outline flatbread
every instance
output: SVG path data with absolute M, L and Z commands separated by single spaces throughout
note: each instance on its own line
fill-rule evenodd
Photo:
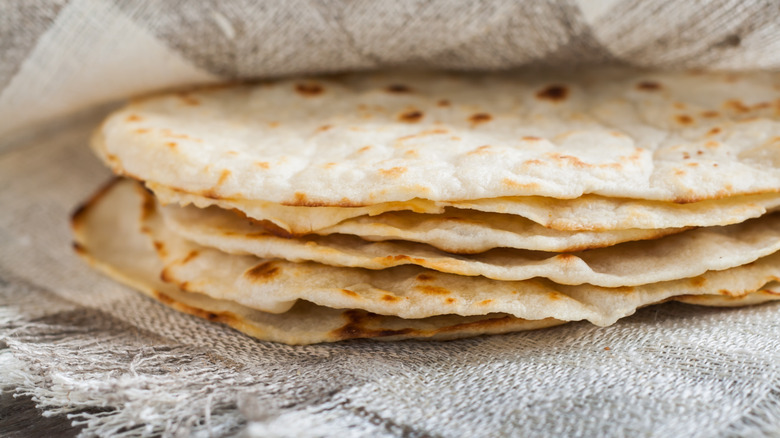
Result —
M 362 207 L 318 207 L 290 206 L 264 201 L 251 201 L 200 196 L 176 190 L 151 182 L 146 184 L 163 204 L 195 205 L 200 208 L 214 206 L 230 210 L 237 210 L 258 221 L 268 222 L 288 235 L 325 234 L 331 232 L 330 228 L 349 219 L 380 215 L 387 212 L 404 211 L 433 215 L 451 212 L 484 222 L 488 221 L 496 215 L 482 215 L 478 212 L 497 213 L 507 215 L 514 220 L 528 219 L 550 229 L 564 231 L 608 231 L 629 230 L 636 235 L 636 230 L 681 229 L 694 226 L 699 227 L 729 225 L 760 216 L 780 206 L 780 195 L 774 193 L 731 197 L 690 203 L 679 203 L 586 195 L 573 199 L 559 199 L 535 196 L 495 198 L 448 202 L 414 199 L 404 202 L 381 203 Z M 475 213 L 454 210 L 476 210 Z M 422 215 L 414 220 L 425 220 Z
M 573 78 L 511 72 L 500 74 L 388 73 L 344 75 L 340 77 L 288 80 L 167 94 L 134 101 L 108 118 L 95 135 L 94 149 L 116 172 L 199 196 L 236 200 L 259 200 L 288 205 L 355 207 L 420 198 L 435 201 L 462 201 L 514 196 L 540 196 L 572 200 L 585 194 L 658 201 L 689 202 L 780 191 L 780 128 L 777 101 L 780 97 L 780 74 L 770 72 L 714 74 L 678 73 L 594 72 Z
M 359 309 L 374 313 L 409 318 L 423 318 L 445 314 L 454 314 L 466 316 L 505 313 L 524 319 L 555 319 L 569 321 L 586 319 L 595 324 L 604 326 L 633 313 L 637 308 L 680 295 L 721 294 L 740 296 L 759 290 L 780 275 L 780 252 L 746 265 L 722 271 L 710 271 L 697 277 L 632 287 L 608 288 L 588 285 L 568 286 L 541 279 L 518 281 L 500 281 L 479 277 L 467 277 L 443 273 L 414 266 L 404 266 L 380 270 L 336 267 L 309 262 L 299 263 L 228 254 L 187 241 L 166 228 L 150 196 L 146 201 L 142 228 L 152 236 L 159 256 L 165 266 L 161 274 L 163 279 L 178 285 L 183 290 L 205 294 L 218 299 L 229 299 L 249 307 L 273 313 L 287 312 L 298 300 L 303 299 L 325 307 Z
M 572 285 L 587 283 L 607 287 L 634 286 L 697 276 L 711 270 L 723 270 L 746 264 L 780 251 L 780 213 L 725 227 L 700 228 L 655 240 L 629 243 L 593 250 L 564 254 L 533 251 L 497 249 L 475 255 L 456 255 L 437 250 L 428 245 L 402 241 L 370 242 L 353 236 L 336 234 L 293 239 L 281 238 L 231 212 L 215 208 L 202 209 L 169 205 L 158 210 L 163 216 L 166 228 L 187 240 L 231 254 L 252 255 L 265 259 L 281 259 L 293 262 L 311 261 L 334 266 L 367 268 L 376 270 L 408 265 L 415 265 L 441 272 L 467 276 L 483 276 L 494 280 L 515 281 L 539 277 L 547 278 L 557 283 Z M 420 228 L 427 230 L 419 241 L 429 241 L 425 235 L 450 233 L 453 240 L 461 237 L 489 239 L 483 235 L 471 233 L 463 221 L 453 221 L 447 227 L 410 223 L 397 229 L 406 230 Z M 500 241 L 500 234 L 491 240 Z M 381 216 L 366 220 L 379 220 Z
M 611 246 L 621 242 L 653 239 L 680 232 L 686 229 L 639 230 L 623 230 L 599 232 L 573 232 L 552 230 L 520 217 L 491 213 L 475 213 L 463 210 L 453 210 L 441 215 L 420 215 L 407 211 L 389 212 L 376 216 L 363 216 L 351 219 L 317 232 L 324 236 L 336 234 L 359 236 L 367 240 L 401 240 L 424 243 L 449 252 L 465 254 L 479 253 L 498 247 L 558 252 L 573 251 Z M 194 223 L 203 220 L 230 222 L 236 226 L 253 223 L 257 226 L 246 228 L 247 233 L 267 232 L 285 237 L 292 237 L 260 222 L 240 220 L 237 214 L 225 215 L 225 210 L 214 207 L 203 209 L 170 205 L 165 208 L 172 220 L 176 219 L 180 222 Z M 312 240 L 305 237 L 302 241 Z
M 160 280 L 160 273 L 163 268 L 148 237 L 140 231 L 139 222 L 142 198 L 138 195 L 132 182 L 118 180 L 98 193 L 75 214 L 72 222 L 77 253 L 83 257 L 94 267 L 109 276 L 175 309 L 216 322 L 221 322 L 258 339 L 297 345 L 360 338 L 375 338 L 381 340 L 422 339 L 441 340 L 543 328 L 564 323 L 550 319 L 529 321 L 502 314 L 496 314 L 468 317 L 448 315 L 422 319 L 409 320 L 354 310 L 331 309 L 302 301 L 283 314 L 272 314 L 252 309 L 229 300 L 214 299 L 206 295 L 187 292 Z
M 501 333 L 542 328 L 565 323 L 554 319 L 524 320 L 503 314 L 494 314 L 466 317 L 454 315 L 446 315 L 420 319 L 406 319 L 369 313 L 364 311 L 331 309 L 300 301 L 287 312 L 280 314 L 273 314 L 255 310 L 232 301 L 215 299 L 202 294 L 187 292 L 160 280 L 159 273 L 163 267 L 150 240 L 138 229 L 142 200 L 132 182 L 117 180 L 103 189 L 73 215 L 73 228 L 77 253 L 83 257 L 94 267 L 109 276 L 152 297 L 173 308 L 211 321 L 223 323 L 258 339 L 297 345 L 360 338 L 374 338 L 379 340 L 424 339 L 446 340 L 483 334 Z M 758 292 L 742 296 L 719 298 L 721 296 L 685 296 L 679 298 L 699 304 L 735 306 L 753 304 L 780 299 L 780 288 L 777 283 L 771 283 Z M 134 198 L 136 202 L 129 202 L 129 198 Z

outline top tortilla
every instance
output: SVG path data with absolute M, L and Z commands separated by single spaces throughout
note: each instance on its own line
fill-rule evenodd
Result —
M 136 101 L 110 116 L 95 135 L 94 148 L 116 172 L 181 191 L 216 199 L 259 200 L 298 206 L 360 206 L 418 198 L 436 201 L 474 200 L 510 196 L 541 196 L 572 200 L 584 194 L 684 203 L 742 195 L 779 192 L 780 180 L 780 73 L 721 74 L 598 72 L 577 79 L 516 73 L 477 76 L 427 73 L 364 74 L 224 87 L 156 96 Z

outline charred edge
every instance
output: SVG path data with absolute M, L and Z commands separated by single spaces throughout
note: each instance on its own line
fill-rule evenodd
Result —
M 84 246 L 80 243 L 75 241 L 72 244 L 73 251 L 80 255 L 84 256 L 88 254 L 88 252 Z
M 75 208 L 70 215 L 72 227 L 76 228 L 80 225 L 84 218 L 86 212 L 96 204 L 116 186 L 120 182 L 122 178 L 115 176 L 105 183 L 85 201 Z
M 230 325 L 235 324 L 236 320 L 235 316 L 227 312 L 219 313 L 210 312 L 181 303 L 161 292 L 157 291 L 153 291 L 155 298 L 167 306 L 179 311 L 196 316 L 209 321 L 223 323 Z
M 415 330 L 408 328 L 395 330 L 385 329 L 370 329 L 366 327 L 366 323 L 371 320 L 381 320 L 383 316 L 359 310 L 348 310 L 342 314 L 347 320 L 347 324 L 329 333 L 331 336 L 339 340 L 396 336 L 415 333 Z

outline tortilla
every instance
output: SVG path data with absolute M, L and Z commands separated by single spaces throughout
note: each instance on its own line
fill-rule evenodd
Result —
M 185 291 L 202 293 L 218 299 L 228 299 L 249 307 L 273 313 L 285 313 L 300 299 L 327 307 L 365 310 L 374 313 L 414 319 L 447 314 L 468 316 L 495 313 L 506 313 L 519 318 L 533 320 L 551 318 L 567 321 L 586 319 L 595 324 L 605 326 L 633 313 L 637 308 L 680 295 L 721 294 L 740 296 L 756 291 L 780 277 L 780 253 L 761 258 L 752 263 L 723 271 L 710 271 L 697 277 L 623 288 L 607 288 L 589 285 L 566 286 L 543 279 L 516 281 L 500 281 L 479 277 L 467 277 L 439 272 L 414 266 L 403 266 L 379 270 L 336 267 L 309 262 L 295 262 L 229 254 L 185 240 L 169 230 L 156 210 L 154 200 L 148 197 L 144 206 L 143 230 L 152 237 L 158 255 L 165 266 L 161 275 L 164 280 L 175 284 Z
M 77 252 L 93 266 L 109 276 L 142 292 L 177 310 L 195 315 L 210 321 L 221 322 L 258 339 L 297 345 L 357 338 L 375 338 L 379 340 L 394 340 L 418 338 L 444 340 L 485 334 L 537 329 L 565 323 L 554 319 L 524 320 L 503 314 L 494 314 L 466 317 L 454 315 L 445 315 L 422 319 L 406 319 L 369 313 L 357 310 L 343 310 L 326 308 L 303 301 L 299 302 L 286 313 L 274 314 L 258 311 L 229 300 L 215 299 L 202 294 L 187 292 L 160 280 L 159 273 L 163 267 L 151 242 L 138 228 L 142 199 L 131 182 L 118 180 L 99 192 L 73 215 L 73 227 Z M 724 298 L 728 306 L 752 304 L 780 299 L 777 283 L 769 283 L 766 288 L 751 294 Z M 679 298 L 690 301 L 694 299 L 703 304 L 719 303 L 717 295 L 704 300 L 700 296 Z M 137 202 L 127 202 L 134 197 Z
M 251 85 L 229 86 L 160 95 L 135 101 L 111 115 L 96 133 L 93 148 L 117 173 L 207 198 L 272 202 L 285 205 L 353 207 L 421 199 L 436 201 L 463 201 L 515 196 L 536 196 L 571 199 L 590 194 L 612 197 L 685 203 L 753 194 L 776 193 L 780 190 L 780 168 L 778 108 L 780 74 L 767 72 L 718 74 L 610 72 L 597 71 L 574 78 L 512 72 L 499 74 L 383 73 L 346 75 L 336 78 L 290 79 Z
M 610 198 L 594 195 L 586 195 L 573 199 L 559 199 L 535 196 L 492 198 L 467 201 L 439 202 L 417 199 L 401 202 L 383 203 L 360 207 L 319 207 L 289 206 L 270 202 L 212 198 L 182 192 L 147 181 L 147 185 L 163 204 L 193 205 L 203 209 L 213 206 L 229 210 L 237 210 L 258 221 L 268 222 L 288 235 L 329 234 L 331 227 L 354 218 L 365 220 L 365 216 L 376 216 L 387 212 L 404 211 L 434 215 L 449 212 L 484 222 L 498 216 L 479 212 L 504 214 L 512 220 L 528 219 L 552 230 L 567 231 L 595 231 L 599 232 L 629 230 L 636 236 L 638 230 L 660 230 L 729 225 L 760 216 L 780 206 L 780 193 L 739 196 L 682 204 L 670 202 L 637 200 L 624 198 Z M 424 216 L 410 216 L 413 220 L 426 220 Z
M 187 240 L 231 254 L 252 255 L 265 259 L 281 259 L 293 262 L 311 261 L 334 266 L 363 268 L 376 270 L 408 265 L 415 265 L 441 272 L 466 276 L 483 276 L 494 280 L 514 281 L 543 277 L 560 284 L 574 285 L 586 283 L 606 287 L 634 286 L 697 276 L 711 270 L 723 270 L 746 264 L 780 251 L 780 214 L 773 214 L 731 226 L 700 228 L 655 240 L 626 243 L 599 249 L 562 254 L 534 251 L 499 249 L 472 255 L 456 255 L 441 251 L 425 244 L 402 241 L 370 242 L 353 236 L 336 234 L 293 239 L 281 238 L 231 212 L 215 208 L 203 209 L 188 207 L 167 206 L 158 210 L 164 218 L 166 228 Z M 462 221 L 453 221 L 443 226 L 409 223 L 407 227 L 398 226 L 399 230 L 422 228 L 426 230 L 418 241 L 431 241 L 430 235 L 448 232 L 453 241 L 466 235 L 469 239 L 500 242 L 502 235 L 469 234 L 472 230 Z M 380 216 L 366 220 L 379 220 Z

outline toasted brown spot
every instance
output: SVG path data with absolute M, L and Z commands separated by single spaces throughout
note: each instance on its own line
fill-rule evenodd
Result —
M 686 174 L 686 172 L 682 169 L 676 169 L 675 171 L 675 175 L 682 176 Z
M 316 132 L 323 132 L 331 129 L 332 127 L 332 125 L 328 124 L 327 125 L 323 125 L 317 128 Z
M 280 122 L 276 121 L 272 121 L 268 123 L 268 126 L 271 128 L 275 128 L 279 126 L 280 126 Z
M 421 111 L 417 110 L 412 110 L 406 112 L 399 115 L 399 120 L 405 122 L 410 123 L 414 123 L 418 122 L 422 119 L 424 115 Z
M 706 278 L 702 276 L 698 276 L 690 279 L 690 283 L 695 287 L 700 288 L 706 284 L 707 282 Z
M 636 87 L 638 90 L 647 91 L 655 91 L 661 89 L 661 85 L 657 82 L 653 81 L 643 81 L 638 83 Z
M 273 261 L 268 261 L 255 266 L 247 271 L 247 275 L 251 277 L 255 280 L 266 281 L 270 280 L 280 274 L 281 268 L 275 265 Z
M 700 115 L 705 118 L 715 118 L 720 116 L 720 113 L 716 111 L 708 110 L 710 111 L 702 111 Z
M 400 300 L 402 298 L 392 295 L 388 294 L 384 294 L 381 298 L 381 300 L 389 302 L 396 302 Z
M 488 299 L 481 301 L 477 304 L 479 305 L 483 305 L 481 306 L 487 305 L 493 302 L 493 300 L 491 299 Z
M 413 91 L 408 86 L 401 84 L 392 84 L 386 88 L 387 91 L 391 93 L 407 93 Z
M 82 223 L 85 218 L 85 213 L 94 205 L 107 194 L 109 193 L 111 189 L 122 180 L 118 177 L 114 177 L 96 191 L 91 197 L 75 208 L 71 214 L 71 222 L 73 227 L 76 228 L 82 226 Z M 154 207 L 153 200 L 152 201 L 152 207 Z
M 525 141 L 541 141 L 542 139 L 542 138 L 531 136 L 525 136 L 521 138 L 521 139 Z
M 133 115 L 129 115 L 126 119 L 127 122 L 137 122 L 143 120 L 142 117 L 138 116 L 139 115 L 131 114 Z
M 725 107 L 739 113 L 745 113 L 750 111 L 750 108 L 739 100 L 733 99 L 734 100 L 729 100 L 724 103 L 724 107 Z
M 704 152 L 701 150 L 697 150 L 697 155 L 702 155 Z
M 491 121 L 493 118 L 490 114 L 486 113 L 475 113 L 469 117 L 469 121 L 471 122 L 472 126 L 474 126 Z
M 250 218 L 251 222 L 260 226 L 272 234 L 279 237 L 288 238 L 288 239 L 294 237 L 292 233 L 285 229 L 270 221 L 266 220 L 256 220 Z
M 141 128 L 135 130 L 136 133 L 141 134 L 148 133 L 149 131 L 149 129 Z
M 716 141 L 707 141 L 704 145 L 705 147 L 710 148 L 716 148 L 720 146 L 720 143 Z
M 445 288 L 436 286 L 423 285 L 421 286 L 415 286 L 415 288 L 421 292 L 426 294 L 437 295 L 445 295 L 450 294 L 449 290 Z
M 687 107 L 684 103 L 679 102 L 675 102 L 673 105 L 674 108 L 683 110 L 684 109 L 688 108 Z
M 687 152 L 683 152 L 683 159 L 690 159 L 690 154 Z
M 258 161 L 258 162 L 253 163 L 257 166 L 264 169 L 269 169 L 270 167 L 270 163 L 266 162 L 262 162 Z
M 320 95 L 324 92 L 324 88 L 320 84 L 314 83 L 298 83 L 295 87 L 296 91 L 300 94 L 306 97 L 311 97 Z
M 562 154 L 550 153 L 552 154 L 547 154 L 552 160 L 563 164 L 576 167 L 581 168 L 589 167 L 588 163 L 585 162 L 574 156 Z
M 356 152 L 361 153 L 362 153 L 366 152 L 372 148 L 373 147 L 369 145 L 361 148 Z
M 196 106 L 200 105 L 201 102 L 197 99 L 186 93 L 179 93 L 178 96 L 186 105 L 191 106 Z
M 539 188 L 539 185 L 536 183 L 520 183 L 516 181 L 509 178 L 504 178 L 501 183 L 506 186 L 510 187 L 514 189 L 526 190 L 527 189 L 531 190 Z
M 407 328 L 395 330 L 387 329 L 371 329 L 366 326 L 372 320 L 382 320 L 382 316 L 367 312 L 358 310 L 348 310 L 342 314 L 348 321 L 344 326 L 329 333 L 333 337 L 340 340 L 362 338 L 396 336 L 413 333 L 413 329 Z
M 561 85 L 551 85 L 536 93 L 536 97 L 540 99 L 549 100 L 556 102 L 561 101 L 566 99 L 569 93 L 568 87 Z
M 437 102 L 437 106 L 442 107 L 447 107 L 451 106 L 451 102 L 450 101 L 446 99 L 442 99 Z
M 678 115 L 674 118 L 676 119 L 678 123 L 685 125 L 689 125 L 693 123 L 694 122 L 693 118 L 688 115 Z
M 484 146 L 480 146 L 469 152 L 468 151 L 468 155 L 478 155 L 486 153 L 491 149 L 491 145 L 482 145 Z
M 416 279 L 420 281 L 429 281 L 434 280 L 434 277 L 428 274 L 422 273 L 418 275 L 417 275 Z
M 448 304 L 452 304 L 457 301 L 456 300 L 455 298 L 450 297 L 444 300 Z
M 688 165 L 686 166 L 692 167 L 696 167 L 700 164 L 696 162 L 691 162 L 686 164 Z
M 86 249 L 80 243 L 76 242 L 72 242 L 72 247 L 75 252 L 79 254 L 84 255 L 88 253 Z
M 407 171 L 408 170 L 404 167 L 392 167 L 394 168 L 386 169 L 380 169 L 379 172 L 381 175 L 389 177 L 397 177 L 401 175 Z
M 433 135 L 442 134 L 446 134 L 450 132 L 445 129 L 438 128 L 436 129 L 427 130 L 414 134 L 405 136 L 398 138 L 398 141 L 404 141 L 409 139 L 428 136 Z
M 223 184 L 231 174 L 232 173 L 228 170 L 226 169 L 222 171 L 219 178 L 217 182 L 217 186 L 219 186 Z
M 282 205 L 291 206 L 321 207 L 326 206 L 351 207 L 359 207 L 364 206 L 364 204 L 356 203 L 347 198 L 343 198 L 337 202 L 326 202 L 311 200 L 309 200 L 306 194 L 302 192 L 295 192 L 293 201 L 286 201 L 281 203 Z
M 707 132 L 707 135 L 715 135 L 719 134 L 722 130 L 720 129 L 722 128 L 714 127 Z
M 353 291 L 346 289 L 340 289 L 340 292 L 343 294 L 354 298 L 359 297 L 359 294 Z
M 177 145 L 177 143 L 175 142 L 167 142 L 166 145 L 167 146 L 172 149 L 176 149 Z
M 187 254 L 185 258 L 181 260 L 181 265 L 186 264 L 191 261 L 199 255 L 199 252 L 196 250 L 192 250 Z

